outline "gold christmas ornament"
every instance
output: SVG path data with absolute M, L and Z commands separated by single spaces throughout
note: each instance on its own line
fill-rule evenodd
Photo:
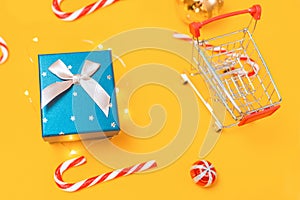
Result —
M 224 0 L 176 0 L 178 5 L 177 7 L 182 19 L 185 21 L 183 22 L 190 23 L 196 21 L 201 21 L 212 17 L 218 15 L 218 14 L 224 3 Z

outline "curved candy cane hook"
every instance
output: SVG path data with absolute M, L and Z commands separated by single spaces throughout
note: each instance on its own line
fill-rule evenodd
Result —
M 8 52 L 8 48 L 6 43 L 2 37 L 0 37 L 0 52 L 1 50 L 0 57 L 0 64 L 4 64 L 2 63 L 6 62 L 7 59 L 9 54 Z M 2 56 L 1 54 L 2 52 Z
M 95 2 L 77 10 L 73 12 L 65 12 L 61 10 L 60 6 L 63 1 L 64 0 L 53 0 L 52 5 L 52 10 L 55 15 L 60 19 L 64 21 L 73 21 L 78 19 L 82 17 L 92 13 L 101 8 L 105 7 L 114 3 L 118 1 L 119 0 L 99 0 Z
M 69 192 L 73 192 L 86 188 L 90 187 L 99 183 L 115 179 L 119 177 L 121 177 L 126 176 L 131 174 L 148 170 L 152 168 L 157 167 L 157 163 L 153 160 L 135 165 L 130 167 L 119 169 L 106 173 L 90 178 L 74 183 L 70 183 L 63 181 L 62 176 L 63 173 L 70 168 L 77 166 L 84 165 L 82 164 L 86 163 L 86 158 L 83 156 L 80 157 L 68 160 L 60 164 L 55 171 L 54 178 L 55 181 L 58 187 L 62 190 Z
M 247 71 L 243 69 L 238 70 L 236 73 L 242 76 L 248 75 L 250 77 L 255 75 L 259 72 L 260 68 L 258 64 L 251 58 L 250 58 L 246 55 L 240 55 L 229 52 L 224 48 L 216 47 L 210 44 L 207 43 L 199 45 L 201 46 L 208 50 L 218 53 L 224 53 L 229 57 L 235 57 L 239 58 L 240 61 L 245 61 L 245 64 L 249 65 L 252 69 L 249 71 Z M 173 35 L 174 38 L 177 39 L 188 42 L 192 43 L 195 42 L 191 37 L 185 34 L 175 32 Z M 234 68 L 231 69 L 234 70 Z

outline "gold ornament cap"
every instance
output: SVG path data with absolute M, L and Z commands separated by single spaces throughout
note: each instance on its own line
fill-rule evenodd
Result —
M 219 14 L 219 12 L 222 7 L 224 3 L 224 0 L 177 0 L 178 8 L 180 14 L 182 19 L 185 21 L 183 22 L 190 23 L 196 21 L 202 21 L 206 19 L 210 18 Z

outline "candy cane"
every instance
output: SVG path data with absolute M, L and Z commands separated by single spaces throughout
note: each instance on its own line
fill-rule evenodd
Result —
M 201 45 L 199 45 L 205 47 L 206 50 L 213 50 L 213 52 L 224 53 L 228 51 L 225 48 L 215 47 L 212 45 L 207 43 L 203 44 L 201 42 Z M 174 38 L 178 39 L 192 43 L 194 42 L 196 44 L 197 42 L 195 41 L 189 36 L 185 34 L 175 32 L 173 35 Z
M 193 40 L 190 36 L 189 36 L 185 34 L 175 32 L 173 35 L 174 38 L 189 42 L 191 42 L 192 44 Z
M 86 163 L 86 158 L 83 156 L 80 157 L 68 160 L 59 165 L 56 170 L 54 175 L 54 179 L 59 188 L 65 191 L 69 192 L 73 192 L 86 188 L 90 187 L 99 183 L 115 179 L 119 177 L 121 177 L 129 175 L 135 173 L 140 172 L 151 169 L 152 168 L 157 167 L 157 165 L 156 161 L 152 160 L 147 162 L 142 163 L 126 168 L 119 169 L 90 178 L 74 183 L 68 183 L 63 181 L 62 176 L 63 173 L 70 168 L 77 166 L 79 166 L 85 163 Z
M 100 0 L 89 5 L 81 8 L 73 12 L 65 12 L 61 10 L 60 6 L 63 0 L 53 0 L 52 5 L 52 10 L 56 16 L 60 19 L 64 21 L 73 21 L 78 19 L 89 14 L 90 14 L 99 9 L 105 7 L 114 3 L 118 1 L 119 0 Z
M 258 64 L 251 58 L 250 59 L 247 55 L 241 54 L 243 55 L 239 55 L 235 53 L 229 53 L 227 54 L 228 56 L 239 57 L 240 62 L 241 61 L 246 61 L 246 65 L 247 63 L 250 67 L 251 65 L 252 70 L 248 72 L 244 69 L 241 69 L 241 68 L 236 72 L 240 75 L 243 76 L 248 75 L 250 77 L 255 75 L 259 72 L 260 68 Z
M 255 75 L 259 72 L 260 68 L 258 64 L 251 58 L 250 58 L 246 55 L 239 55 L 235 53 L 230 53 L 224 48 L 216 47 L 213 46 L 213 45 L 206 43 L 201 43 L 200 47 L 201 46 L 204 47 L 206 50 L 210 50 L 217 53 L 224 53 L 228 52 L 226 55 L 226 56 L 231 57 L 229 56 L 235 57 L 239 57 L 240 61 L 246 61 L 246 64 L 250 65 L 252 68 L 252 70 L 248 72 L 245 70 L 240 68 L 235 72 L 241 76 L 243 76 L 247 75 L 250 77 Z M 196 45 L 196 41 L 195 41 L 189 36 L 185 34 L 177 33 L 175 32 L 173 35 L 174 38 L 188 42 L 193 43 L 193 41 Z
M 0 37 L 0 48 L 2 55 L 0 53 L 0 64 L 4 64 L 2 63 L 6 62 L 7 59 L 9 54 L 8 52 L 8 48 L 6 43 L 2 37 Z

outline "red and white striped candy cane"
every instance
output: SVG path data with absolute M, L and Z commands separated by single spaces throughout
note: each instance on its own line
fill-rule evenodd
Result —
M 3 38 L 1 36 L 0 39 L 0 52 L 1 50 L 0 57 L 0 64 L 4 64 L 2 63 L 6 62 L 7 59 L 9 54 L 7 45 Z
M 258 64 L 251 58 L 250 58 L 246 55 L 239 55 L 235 53 L 228 53 L 227 56 L 232 57 L 230 56 L 237 57 L 239 56 L 240 61 L 245 61 L 246 63 L 247 64 L 252 67 L 252 69 L 251 71 L 247 71 L 244 69 L 240 69 L 235 72 L 241 76 L 249 75 L 248 76 L 250 77 L 255 75 L 259 72 L 260 68 Z M 213 52 L 220 53 L 226 53 L 227 51 L 225 48 L 215 47 L 213 45 L 206 43 L 204 44 L 206 45 L 202 44 L 199 46 L 205 47 L 206 50 L 212 50 Z M 193 41 L 196 42 L 189 36 L 185 34 L 177 33 L 175 32 L 173 35 L 174 38 L 188 42 L 193 43 Z
M 175 32 L 173 35 L 174 38 L 189 42 L 191 42 L 192 44 L 193 40 L 190 36 L 189 36 L 185 34 Z
M 229 53 L 226 55 L 234 57 L 238 57 L 239 55 L 239 60 L 243 62 L 243 61 L 250 66 L 251 66 L 252 70 L 248 71 L 244 70 L 246 69 L 241 69 L 237 71 L 237 75 L 238 74 L 242 76 L 245 76 L 246 74 L 250 77 L 255 75 L 259 72 L 260 68 L 258 64 L 251 58 L 250 58 L 246 55 L 242 54 L 240 55 L 233 53 Z
M 185 34 L 175 32 L 173 35 L 174 38 L 185 41 L 192 43 L 194 41 L 196 44 L 196 40 L 195 42 L 191 37 Z M 213 52 L 222 53 L 224 53 L 228 51 L 225 48 L 215 47 L 213 45 L 206 43 L 205 44 L 205 49 L 208 50 L 213 50 Z M 204 47 L 204 45 L 203 44 L 199 45 Z
M 153 160 L 135 165 L 130 167 L 119 169 L 90 178 L 74 183 L 68 183 L 63 181 L 62 176 L 63 173 L 70 168 L 77 166 L 79 166 L 85 163 L 86 163 L 86 158 L 83 156 L 80 157 L 68 160 L 59 165 L 56 170 L 54 175 L 54 179 L 59 188 L 65 191 L 69 192 L 73 192 L 86 188 L 90 187 L 99 183 L 115 179 L 119 177 L 121 177 L 129 175 L 135 173 L 140 172 L 151 169 L 152 168 L 157 167 L 157 163 Z
M 63 1 L 64 0 L 53 0 L 52 5 L 52 10 L 56 16 L 60 19 L 64 21 L 73 21 L 78 19 L 89 14 L 90 14 L 99 9 L 105 7 L 114 3 L 118 1 L 119 0 L 100 0 L 84 7 L 77 10 L 73 12 L 65 12 L 61 10 L 60 6 Z

